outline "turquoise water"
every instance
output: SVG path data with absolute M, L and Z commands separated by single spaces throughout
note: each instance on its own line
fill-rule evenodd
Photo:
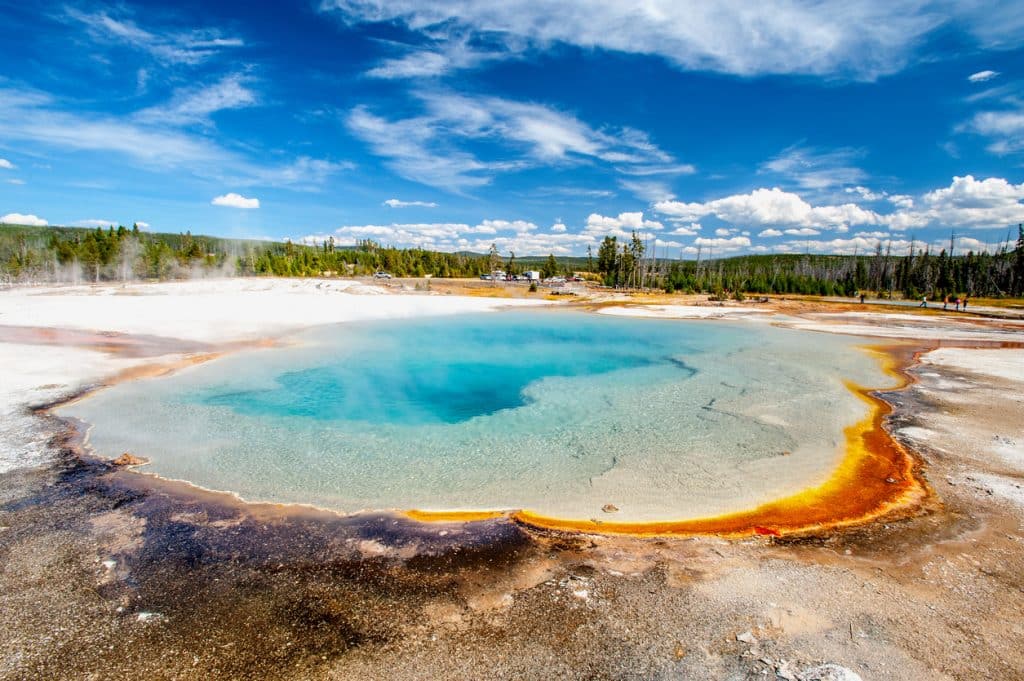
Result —
M 627 319 L 580 313 L 535 310 L 340 325 L 315 329 L 296 336 L 288 347 L 241 353 L 167 377 L 121 384 L 63 410 L 94 425 L 88 440 L 100 455 L 114 457 L 127 450 L 151 459 L 150 471 L 256 500 L 307 503 L 345 511 L 397 508 L 454 509 L 526 508 L 565 517 L 602 517 L 601 507 L 610 502 L 621 509 L 616 519 L 674 519 L 742 509 L 825 480 L 843 451 L 843 428 L 866 414 L 866 407 L 842 385 L 844 377 L 879 387 L 888 381 L 853 339 L 773 328 L 765 323 Z

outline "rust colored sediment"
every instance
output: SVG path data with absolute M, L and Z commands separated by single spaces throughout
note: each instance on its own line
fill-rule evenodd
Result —
M 884 429 L 884 419 L 893 409 L 875 390 L 847 382 L 847 388 L 872 407 L 866 419 L 845 428 L 846 452 L 840 464 L 828 480 L 820 485 L 749 510 L 712 517 L 660 522 L 613 522 L 554 518 L 526 510 L 506 513 L 512 520 L 533 528 L 562 531 L 643 536 L 686 536 L 713 535 L 734 538 L 758 535 L 779 536 L 819 532 L 862 524 L 876 519 L 909 514 L 917 510 L 932 493 L 918 474 L 916 459 Z M 884 371 L 898 380 L 898 385 L 882 392 L 901 390 L 913 380 L 904 370 L 920 354 L 907 344 L 866 348 L 881 359 Z M 406 516 L 419 520 L 441 522 L 465 522 L 500 516 L 501 512 L 439 512 L 407 511 Z

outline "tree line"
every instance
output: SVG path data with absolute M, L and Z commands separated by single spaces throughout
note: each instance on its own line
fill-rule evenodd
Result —
M 646 247 L 637 234 L 620 246 L 617 237 L 607 236 L 600 244 L 596 261 L 590 270 L 599 274 L 606 286 L 720 294 L 755 293 L 833 295 L 853 296 L 861 292 L 886 297 L 918 298 L 924 296 L 934 299 L 957 294 L 992 297 L 1024 297 L 1024 226 L 1019 225 L 1017 242 L 1011 249 L 1008 243 L 996 253 L 970 251 L 961 255 L 951 255 L 943 248 L 936 254 L 927 246 L 899 256 L 880 243 L 870 255 L 822 255 L 800 254 L 751 255 L 715 259 L 673 260 L 648 256 Z
M 535 268 L 545 277 L 575 273 L 590 273 L 609 287 L 718 294 L 756 293 L 846 295 L 867 292 L 875 295 L 937 298 L 951 293 L 978 296 L 1024 296 L 1024 227 L 1019 226 L 1015 247 L 1006 246 L 996 253 L 969 253 L 952 256 L 944 249 L 934 254 L 929 247 L 898 255 L 879 244 L 873 253 L 852 255 L 751 255 L 712 259 L 683 260 L 653 257 L 637 233 L 621 241 L 615 236 L 604 237 L 595 256 L 589 248 L 586 257 L 533 256 L 517 258 L 514 253 L 500 254 L 494 246 L 487 254 L 441 252 L 415 248 L 399 249 L 364 240 L 352 246 L 337 246 L 332 238 L 317 244 L 283 243 L 147 232 L 134 225 L 91 229 L 63 227 L 42 228 L 9 226 L 0 227 L 0 282 L 52 281 L 83 282 L 158 280 L 204 276 L 365 276 L 383 270 L 397 277 L 475 277 L 501 268 L 511 275 Z

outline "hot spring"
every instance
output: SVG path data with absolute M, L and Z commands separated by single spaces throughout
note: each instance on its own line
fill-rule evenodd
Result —
M 766 323 L 632 319 L 563 311 L 507 312 L 345 324 L 306 331 L 282 347 L 241 352 L 167 376 L 119 384 L 59 410 L 90 424 L 88 443 L 97 455 L 114 458 L 126 450 L 151 460 L 145 471 L 258 501 L 308 504 L 344 512 L 393 509 L 458 510 L 522 509 L 566 519 L 610 518 L 603 507 L 614 505 L 616 521 L 668 521 L 742 511 L 820 484 L 835 470 L 845 451 L 844 428 L 867 417 L 869 406 L 846 387 L 845 380 L 879 388 L 894 384 L 857 339 L 776 328 Z

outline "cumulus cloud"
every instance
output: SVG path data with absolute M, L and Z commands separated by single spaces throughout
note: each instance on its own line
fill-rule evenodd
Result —
M 854 187 L 848 187 L 844 188 L 844 192 L 850 194 L 856 194 L 866 201 L 878 201 L 887 198 L 888 194 L 884 191 L 876 192 L 864 186 L 856 186 Z
M 522 255 L 544 255 L 551 253 L 562 255 L 577 253 L 594 243 L 594 237 L 585 234 L 569 232 L 562 223 L 555 223 L 549 232 L 541 232 L 536 224 L 522 220 L 484 219 L 474 225 L 466 223 L 396 223 L 385 225 L 350 225 L 341 227 L 330 234 L 309 235 L 298 240 L 305 243 L 318 244 L 330 237 L 334 237 L 336 243 L 352 245 L 358 240 L 369 239 L 400 247 L 417 247 L 449 252 L 462 251 L 487 252 L 493 243 L 502 253 L 513 252 Z
M 44 219 L 32 214 L 8 213 L 0 218 L 0 223 L 17 225 L 38 226 L 47 226 L 49 223 Z
M 677 236 L 693 236 L 699 234 L 699 233 L 703 226 L 698 223 L 692 222 L 687 225 L 680 225 L 670 232 L 669 234 Z
M 971 74 L 967 79 L 971 82 L 983 82 L 988 81 L 1000 75 L 999 72 L 991 70 L 985 70 Z
M 624 212 L 615 217 L 593 213 L 588 216 L 583 232 L 593 238 L 602 238 L 607 235 L 617 237 L 621 239 L 630 238 L 635 230 L 641 238 L 648 238 L 652 236 L 651 232 L 663 230 L 664 226 L 661 222 L 645 219 L 642 212 Z
M 694 245 L 713 248 L 722 251 L 735 251 L 751 245 L 750 238 L 743 236 L 736 236 L 729 238 L 711 238 L 699 237 L 694 240 Z
M 215 197 L 210 203 L 215 206 L 238 208 L 239 209 L 256 209 L 260 207 L 260 202 L 258 198 L 248 198 L 236 193 L 229 193 Z
M 0 157 L 0 169 L 14 169 L 15 165 L 8 160 Z
M 433 202 L 417 201 L 405 201 L 394 198 L 392 198 L 382 202 L 384 206 L 392 208 L 418 207 L 433 208 L 438 207 L 438 204 Z
M 898 71 L 915 59 L 914 49 L 935 31 L 949 27 L 983 45 L 1012 47 L 1019 36 L 1020 16 L 1012 1 L 979 6 L 975 3 L 940 2 L 938 8 L 932 4 L 874 1 L 851 3 L 840 0 L 826 0 L 810 3 L 711 3 L 700 0 L 650 0 L 642 4 L 602 2 L 598 0 L 512 0 L 499 3 L 483 0 L 321 0 L 321 10 L 337 12 L 345 22 L 397 22 L 426 36 L 499 36 L 508 56 L 560 44 L 658 56 L 681 69 L 713 71 L 749 76 L 767 74 L 836 75 L 868 80 Z
M 951 185 L 923 194 L 921 208 L 910 214 L 928 222 L 935 222 L 950 226 L 982 228 L 1024 222 L 1024 183 L 1015 185 L 1002 178 L 987 178 L 979 181 L 971 175 L 954 177 Z
M 1024 183 L 1015 185 L 1002 178 L 988 178 L 980 180 L 968 175 L 954 178 L 950 185 L 927 192 L 917 198 L 906 195 L 876 192 L 863 187 L 852 188 L 850 192 L 868 200 L 878 200 L 884 197 L 895 209 L 889 213 L 880 213 L 851 203 L 814 206 L 798 195 L 778 189 L 757 189 L 748 194 L 733 195 L 705 202 L 688 202 L 670 201 L 655 203 L 655 210 L 673 220 L 693 220 L 710 215 L 733 225 L 764 227 L 757 235 L 762 237 L 793 236 L 814 236 L 827 229 L 845 234 L 851 226 L 887 227 L 895 232 L 934 226 L 982 229 L 1024 222 Z
M 726 222 L 750 226 L 835 227 L 851 224 L 875 224 L 882 218 L 876 213 L 852 204 L 813 206 L 796 194 L 776 188 L 771 189 L 759 188 L 748 194 L 733 195 L 703 203 L 689 203 L 674 201 L 657 202 L 654 210 L 663 214 L 688 220 L 695 220 L 708 215 L 713 215 Z

